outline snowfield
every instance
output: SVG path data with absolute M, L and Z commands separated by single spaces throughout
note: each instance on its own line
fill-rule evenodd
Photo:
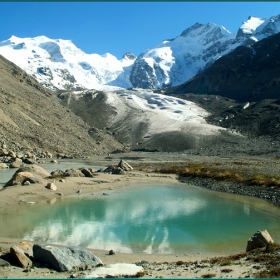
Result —
M 208 124 L 205 119 L 209 114 L 209 113 L 192 102 L 169 96 L 153 93 L 151 90 L 136 89 L 132 90 L 121 90 L 106 92 L 107 102 L 110 106 L 117 108 L 117 114 L 111 121 L 111 126 L 115 123 L 120 121 L 128 117 L 132 119 L 135 123 L 146 122 L 150 125 L 146 135 L 143 137 L 148 137 L 154 134 L 173 131 L 179 131 L 186 132 L 197 135 L 207 135 L 218 134 L 222 128 Z

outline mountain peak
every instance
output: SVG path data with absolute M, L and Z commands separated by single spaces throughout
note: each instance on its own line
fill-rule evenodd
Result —
M 130 52 L 126 52 L 122 57 L 122 59 L 133 60 L 135 60 L 137 58 L 134 54 Z
M 237 38 L 243 37 L 241 38 L 247 38 L 251 36 L 256 31 L 259 26 L 263 24 L 266 20 L 267 19 L 255 17 L 253 16 L 249 16 L 247 21 L 243 22 L 243 23 L 240 27 L 237 33 Z

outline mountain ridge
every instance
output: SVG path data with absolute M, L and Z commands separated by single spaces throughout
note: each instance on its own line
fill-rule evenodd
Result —
M 182 31 L 180 35 L 172 39 L 166 40 L 143 52 L 137 57 L 131 53 L 126 54 L 119 60 L 111 54 L 100 55 L 96 54 L 86 54 L 69 40 L 57 39 L 50 39 L 45 36 L 40 36 L 33 38 L 20 38 L 13 36 L 7 40 L 0 42 L 0 54 L 15 63 L 34 77 L 43 85 L 53 90 L 78 90 L 86 89 L 109 90 L 121 88 L 137 88 L 158 89 L 164 87 L 176 86 L 185 82 L 214 63 L 218 59 L 241 45 L 252 44 L 262 39 L 280 32 L 280 15 L 266 19 L 251 16 L 242 23 L 236 34 L 231 34 L 225 27 L 211 23 L 204 24 L 196 23 Z

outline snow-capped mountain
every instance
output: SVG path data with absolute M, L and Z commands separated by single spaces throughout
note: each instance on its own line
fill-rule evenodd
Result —
M 217 25 L 213 23 L 203 24 L 197 23 L 182 32 L 182 34 L 174 39 L 169 40 L 165 40 L 159 44 L 148 50 L 139 56 L 133 65 L 130 80 L 133 87 L 148 88 L 160 88 L 166 86 L 175 86 L 184 83 L 222 56 L 230 52 L 240 45 L 244 45 L 251 44 L 257 41 L 277 33 L 280 31 L 280 15 L 268 19 L 264 19 L 253 17 L 249 17 L 240 27 L 236 35 L 232 34 L 222 26 Z
M 146 88 L 155 89 L 167 86 L 174 86 L 182 84 L 206 68 L 222 56 L 229 53 L 238 46 L 251 44 L 279 32 L 280 28 L 280 15 L 267 19 L 263 18 L 249 17 L 247 21 L 243 22 L 237 33 L 233 34 L 224 27 L 211 23 L 203 24 L 197 23 L 183 31 L 180 36 L 173 39 L 165 40 L 144 52 L 137 58 L 131 53 L 126 53 L 121 60 L 108 53 L 102 55 L 85 53 L 68 40 L 52 39 L 42 36 L 31 38 L 20 38 L 13 36 L 7 40 L 0 42 L 0 54 L 20 67 L 35 78 L 42 84 L 51 89 L 112 89 L 112 87 L 131 88 Z
M 129 75 L 131 71 L 131 66 L 136 58 L 132 53 L 126 53 L 120 61 L 114 56 L 108 53 L 103 55 L 93 54 L 87 54 L 75 46 L 71 41 L 58 39 L 54 40 L 43 36 L 32 38 L 20 38 L 13 36 L 6 40 L 0 43 L 0 54 L 17 65 L 35 78 L 43 85 L 51 89 L 88 89 L 92 88 L 99 89 L 104 89 L 104 85 L 108 85 L 120 87 L 131 87 L 129 79 Z

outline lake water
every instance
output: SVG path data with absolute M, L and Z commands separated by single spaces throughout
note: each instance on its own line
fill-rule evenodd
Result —
M 146 185 L 128 186 L 117 190 L 109 191 L 109 195 L 96 194 L 70 197 L 65 197 L 53 204 L 49 203 L 38 205 L 21 206 L 0 214 L 0 221 L 1 227 L 0 236 L 19 238 L 40 242 L 69 245 L 79 245 L 95 249 L 114 250 L 118 252 L 137 253 L 162 253 L 215 252 L 236 253 L 245 250 L 247 241 L 257 230 L 266 229 L 276 241 L 280 241 L 280 220 L 279 209 L 259 199 L 211 191 L 206 189 L 179 184 L 173 185 Z

